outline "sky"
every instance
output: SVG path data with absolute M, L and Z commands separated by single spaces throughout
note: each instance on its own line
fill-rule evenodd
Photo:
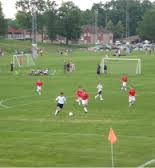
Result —
M 7 18 L 14 18 L 15 16 L 16 11 L 15 6 L 16 0 L 0 0 L 1 1 L 4 15 Z M 91 9 L 91 8 L 93 4 L 94 3 L 98 3 L 102 1 L 103 3 L 111 0 L 72 0 L 76 6 L 77 5 L 81 10 L 90 9 Z M 54 0 L 58 3 L 56 4 L 61 4 L 62 0 Z M 64 2 L 68 0 L 63 0 Z
M 16 9 L 15 6 L 16 0 L 0 0 L 1 1 L 4 15 L 7 18 L 15 18 Z M 81 10 L 90 9 L 91 9 L 91 8 L 93 4 L 93 3 L 97 3 L 101 2 L 104 3 L 108 1 L 111 1 L 109 0 L 72 0 L 76 6 L 77 5 Z M 60 5 L 62 1 L 62 0 L 55 0 L 57 3 L 58 4 Z M 154 1 L 155 1 L 155 0 L 151 0 L 149 0 L 153 2 Z M 65 1 L 69 1 L 67 0 L 63 0 L 65 3 Z

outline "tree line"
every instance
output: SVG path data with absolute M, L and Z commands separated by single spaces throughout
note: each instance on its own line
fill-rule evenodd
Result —
M 14 20 L 10 19 L 5 19 L 2 11 L 2 7 L 0 2 L 0 35 L 6 33 L 6 24 L 10 25 L 16 28 L 22 28 L 26 29 L 31 32 L 32 26 L 32 8 L 36 9 L 37 21 L 37 31 L 42 34 L 47 33 L 48 37 L 51 41 L 51 42 L 55 40 L 57 35 L 61 35 L 66 37 L 66 45 L 69 40 L 78 40 L 81 34 L 81 29 L 82 25 L 88 25 L 86 24 L 95 25 L 105 28 L 110 31 L 114 33 L 114 39 L 119 39 L 130 36 L 139 34 L 141 38 L 150 40 L 155 42 L 155 30 L 154 32 L 155 24 L 155 1 L 154 3 L 148 0 L 112 0 L 108 2 L 104 3 L 94 3 L 91 9 L 88 9 L 84 11 L 80 10 L 74 3 L 70 1 L 63 3 L 59 7 L 56 1 L 48 0 L 17 0 L 16 5 L 17 12 Z

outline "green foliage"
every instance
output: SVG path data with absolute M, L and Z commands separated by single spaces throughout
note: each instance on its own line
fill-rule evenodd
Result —
M 32 16 L 30 12 L 27 13 L 23 11 L 18 11 L 16 15 L 16 20 L 18 25 L 19 23 L 20 27 L 24 28 L 28 30 L 31 30 L 32 24 Z
M 42 31 L 43 29 L 44 24 L 41 13 L 44 11 L 45 7 L 45 1 L 43 0 L 18 0 L 16 3 L 16 7 L 18 11 L 16 15 L 16 19 L 17 21 L 21 26 L 21 27 L 26 29 L 31 30 L 32 24 L 32 11 L 33 7 L 37 12 L 38 18 L 39 19 L 38 24 L 38 29 Z
M 114 26 L 112 21 L 110 19 L 106 26 L 106 29 L 114 33 Z
M 7 24 L 12 27 L 18 29 L 16 28 L 21 28 L 22 26 L 18 23 L 16 19 L 15 20 L 13 19 L 7 19 Z
M 18 0 L 16 3 L 16 8 L 20 10 L 21 11 L 25 12 L 26 13 L 31 13 L 32 9 L 33 8 L 34 8 L 38 11 L 36 12 L 40 12 L 44 11 L 45 5 L 45 1 L 43 0 Z
M 114 32 L 114 36 L 116 39 L 120 39 L 124 36 L 123 35 L 125 29 L 121 21 L 120 21 L 116 24 Z
M 4 18 L 4 14 L 3 16 L 1 1 L 0 4 L 0 36 L 6 35 L 5 34 L 7 30 L 7 23 L 5 19 Z
M 81 31 L 81 13 L 79 8 L 75 6 L 72 2 L 65 2 L 67 3 L 63 3 L 63 4 L 59 9 L 59 21 L 60 31 L 60 35 L 64 35 L 62 36 L 66 37 L 66 44 L 68 44 L 68 40 L 76 40 L 80 37 Z
M 81 11 L 81 24 L 84 25 L 89 25 L 87 24 L 93 25 L 95 20 L 95 16 L 93 11 L 88 9 L 84 11 Z
M 139 21 L 142 21 L 144 14 L 147 10 L 151 9 L 153 5 L 149 0 L 139 1 L 141 0 L 111 0 L 111 1 L 104 3 L 106 4 L 101 3 L 95 4 L 93 5 L 92 10 L 96 9 L 98 12 L 99 17 L 98 18 L 98 25 L 102 25 L 103 26 L 111 20 L 114 25 L 115 25 L 120 21 L 122 22 L 124 29 L 127 25 L 125 24 L 128 24 L 128 34 L 131 35 L 135 35 L 136 33 L 137 26 Z M 125 34 L 125 30 L 126 32 L 125 28 L 123 34 Z
M 146 12 L 144 16 L 144 20 L 143 21 L 139 23 L 139 26 L 137 30 L 141 36 L 142 37 L 149 40 L 154 41 L 155 41 L 155 30 L 154 32 L 155 28 L 154 30 L 155 26 L 155 21 L 154 23 L 155 17 L 155 8 L 151 10 Z
M 57 8 L 56 10 L 57 4 L 54 2 L 56 1 L 50 2 L 49 0 L 47 1 L 46 10 L 44 14 L 45 24 L 47 28 L 47 33 L 50 40 L 52 41 L 56 39 L 56 36 L 59 32 L 58 25 L 59 19 L 58 21 L 58 16 L 57 12 L 58 14 Z

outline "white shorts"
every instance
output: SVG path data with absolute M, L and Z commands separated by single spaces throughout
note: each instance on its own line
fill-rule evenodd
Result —
M 127 85 L 127 82 L 123 82 L 122 85 L 124 87 L 128 86 Z
M 129 96 L 129 104 L 131 102 L 135 102 L 136 101 L 135 96 Z
M 82 100 L 82 105 L 85 105 L 83 106 L 88 105 L 88 99 L 84 100 Z
M 37 86 L 37 92 L 41 92 L 42 88 L 41 86 Z

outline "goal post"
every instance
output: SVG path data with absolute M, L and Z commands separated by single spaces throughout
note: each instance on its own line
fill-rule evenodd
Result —
M 101 64 L 101 73 L 104 73 L 104 65 L 107 65 L 108 69 L 107 68 L 108 73 L 113 74 L 120 74 L 120 73 L 124 74 L 124 73 L 132 75 L 140 75 L 141 73 L 141 59 L 127 58 L 113 58 L 105 57 L 103 58 L 102 58 L 101 62 L 100 66 Z
M 33 66 L 36 64 L 34 62 L 31 54 L 16 54 L 18 55 L 13 55 L 13 64 L 14 66 L 23 67 L 28 66 L 26 67 Z

